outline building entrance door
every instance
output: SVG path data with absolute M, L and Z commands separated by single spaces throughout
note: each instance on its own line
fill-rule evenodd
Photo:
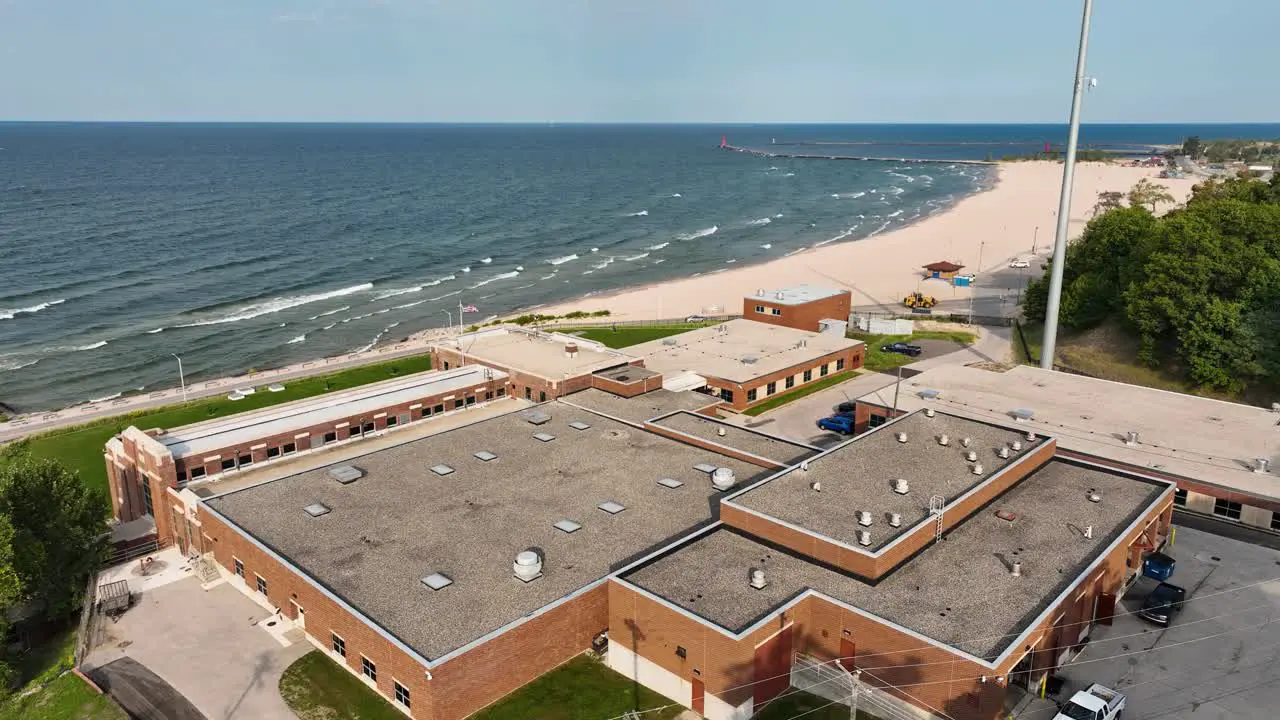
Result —
M 792 662 L 792 626 L 788 626 L 755 648 L 754 661 L 754 676 L 753 697 L 755 707 L 759 707 L 790 687 L 790 673 Z
M 294 611 L 294 620 L 297 627 L 305 629 L 305 610 L 295 601 L 290 601 Z
M 704 684 L 702 680 L 698 678 L 692 678 L 692 697 L 691 706 L 694 711 L 700 715 L 704 713 L 705 707 L 705 693 Z

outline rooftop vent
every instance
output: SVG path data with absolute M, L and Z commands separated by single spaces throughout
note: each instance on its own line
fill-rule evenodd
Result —
M 304 511 L 312 517 L 319 517 L 327 514 L 331 512 L 331 509 L 323 503 L 317 502 L 304 507 Z
M 822 486 L 820 481 L 815 481 L 810 484 L 811 489 L 815 492 L 821 492 Z
M 517 554 L 513 567 L 514 576 L 523 582 L 527 583 L 542 577 L 543 562 L 538 552 L 531 550 L 526 550 Z
M 1032 420 L 1034 417 L 1034 410 L 1030 408 L 1017 408 L 1010 413 L 1016 421 L 1024 422 Z
M 1135 431 L 1128 431 L 1126 434 L 1125 445 L 1130 447 L 1135 446 L 1139 443 L 1140 439 L 1139 433 Z
M 940 446 L 948 446 L 950 441 L 949 436 L 945 433 L 938 436 L 937 441 Z
M 983 466 L 979 463 L 975 463 L 972 467 L 972 473 L 975 475 L 981 475 L 985 472 Z
M 610 514 L 615 515 L 625 510 L 625 506 L 614 501 L 607 501 L 598 505 L 597 508 Z
M 522 414 L 528 423 L 535 425 L 541 425 L 550 421 L 551 417 L 547 414 L 541 411 L 534 409 L 523 412 Z
M 1037 434 L 1033 431 L 1027 431 L 1026 438 L 1029 443 L 1037 441 Z
M 932 418 L 936 416 L 936 411 L 932 408 L 926 408 L 925 413 L 926 417 Z
M 446 464 L 437 464 L 430 468 L 431 472 L 439 476 L 445 476 L 455 472 L 454 468 L 451 467 Z
M 740 358 L 742 363 L 747 364 L 754 364 L 759 360 L 758 356 L 754 355 L 745 355 Z
M 484 462 L 488 462 L 497 458 L 497 455 L 488 451 L 481 451 L 474 453 L 474 457 Z
M 870 526 L 873 521 L 871 512 L 863 510 L 857 512 L 857 521 L 860 526 Z
M 1021 441 L 1015 439 L 1010 445 L 1011 450 L 1014 452 L 1020 452 L 1023 447 Z
M 752 588 L 758 589 L 762 589 L 767 586 L 767 583 L 763 569 L 757 568 L 751 568 L 749 576 L 749 583 Z
M 1280 413 L 1280 402 L 1272 402 L 1271 405 L 1271 412 L 1276 413 Z
M 895 435 L 897 442 L 902 443 L 906 443 L 908 440 L 908 435 L 904 432 L 899 432 Z
M 693 469 L 697 471 L 709 474 L 713 472 L 717 469 L 716 465 L 705 463 L 701 463 L 694 466 L 693 465 Z
M 421 579 L 422 584 L 434 591 L 438 591 L 454 583 L 452 579 L 440 573 L 434 573 Z
M 919 396 L 923 399 L 930 400 L 936 399 L 941 396 L 941 391 L 936 389 L 926 389 L 919 392 Z
M 999 510 L 995 513 L 997 518 L 1009 522 L 1014 522 L 1017 517 L 1015 513 L 1005 510 Z
M 902 523 L 902 514 L 895 512 L 891 512 L 889 516 L 888 524 L 892 527 L 896 528 L 901 527 Z
M 573 358 L 577 356 L 579 349 L 577 343 L 567 343 L 564 348 L 564 353 L 566 358 Z
M 977 453 L 972 450 L 968 450 L 965 455 L 967 461 L 971 462 L 975 462 L 977 459 Z
M 895 493 L 903 495 L 907 494 L 910 489 L 908 482 L 903 478 L 898 478 L 893 481 L 892 488 Z
M 967 449 L 970 445 L 972 440 L 968 437 L 964 437 L 961 441 L 961 445 Z
M 871 545 L 871 532 L 864 530 L 859 530 L 857 534 L 858 543 L 863 546 L 867 546 Z
M 778 291 L 775 295 L 776 299 L 780 300 L 784 299 L 784 294 L 782 291 Z
M 1093 539 L 1093 526 L 1089 525 L 1084 528 L 1083 533 L 1084 538 L 1089 539 Z
M 756 292 L 756 296 L 759 297 L 764 297 L 765 293 L 764 289 L 758 289 Z
M 1098 490 L 1094 488 L 1090 488 L 1087 493 L 1087 498 L 1090 502 L 1097 503 L 1101 502 L 1102 498 L 1101 494 Z
M 717 428 L 717 436 L 722 437 L 727 436 L 727 430 L 722 426 Z
M 1021 561 L 1015 560 L 1012 564 L 1010 572 L 1013 577 L 1021 577 L 1022 573 L 1022 565 Z
M 581 528 L 581 524 L 568 519 L 562 519 L 553 524 L 555 528 L 566 533 L 571 533 L 575 532 Z
M 1263 474 L 1269 472 L 1269 466 L 1270 460 L 1267 458 L 1260 458 L 1255 458 L 1255 466 L 1253 470 L 1256 473 Z
M 364 473 L 361 469 L 350 465 L 341 465 L 328 470 L 328 476 L 340 483 L 345 484 L 349 484 L 363 477 Z
M 799 466 L 801 470 L 807 472 L 809 469 L 809 460 L 802 460 Z
M 662 478 L 656 482 L 662 486 L 671 489 L 680 488 L 683 484 L 681 481 L 670 478 Z
M 998 457 L 1005 459 L 1009 458 L 1010 452 L 1008 446 L 1001 446 L 997 452 Z
M 734 472 L 731 468 L 723 467 L 718 467 L 711 474 L 711 481 L 715 489 L 723 491 L 729 489 L 735 484 L 736 480 Z
M 588 429 L 592 426 L 590 424 L 580 421 L 573 421 L 569 423 L 569 427 L 579 431 L 583 431 Z
M 541 442 L 549 442 L 555 439 L 554 435 L 547 433 L 540 433 L 542 432 L 533 434 L 533 438 Z

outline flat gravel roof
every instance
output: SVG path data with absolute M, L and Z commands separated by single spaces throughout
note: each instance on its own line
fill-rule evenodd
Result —
M 764 544 L 728 527 L 720 528 L 624 575 L 624 579 L 732 632 L 740 632 L 806 590 L 812 589 L 942 643 L 988 659 L 997 658 L 1127 527 L 1153 507 L 1166 485 L 1055 459 L 874 586 L 786 551 Z M 747 584 L 751 568 L 763 568 L 768 585 L 760 591 Z M 1011 523 L 994 516 L 999 509 L 1014 512 L 1018 518 Z M 1014 560 L 1022 561 L 1021 577 L 1013 577 L 1008 569 Z M 1103 500 L 1097 504 L 1086 499 L 1089 489 L 1099 490 Z M 1086 539 L 1080 529 L 1093 526 L 1093 539 Z
M 797 286 L 782 289 L 768 290 L 745 296 L 749 300 L 766 301 L 773 304 L 790 305 L 800 305 L 850 292 L 848 290 L 828 288 L 802 284 Z
M 442 348 L 463 352 L 481 363 L 488 362 L 525 372 L 549 380 L 556 381 L 591 373 L 632 362 L 636 356 L 608 348 L 602 344 L 562 333 L 540 331 L 516 326 L 501 326 L 494 328 L 488 328 L 439 341 L 437 345 Z M 571 357 L 565 352 L 568 346 L 576 346 L 576 351 Z
M 425 657 L 434 660 L 590 584 L 711 520 L 716 496 L 707 473 L 693 469 L 701 462 L 733 469 L 741 484 L 763 476 L 765 470 L 554 401 L 536 407 L 551 419 L 535 427 L 521 411 L 341 461 L 366 472 L 358 481 L 344 485 L 329 477 L 327 465 L 206 500 L 205 504 L 268 546 Z M 512 575 L 516 553 L 535 547 L 544 555 L 543 577 L 526 584 Z M 434 573 L 444 574 L 453 584 L 435 592 L 420 581 Z M 318 501 L 332 510 L 321 517 L 310 517 L 303 508 Z M 563 519 L 582 526 L 570 534 L 554 526 Z M 598 508 L 609 501 L 626 508 L 614 515 Z M 429 469 L 444 463 L 455 471 L 439 477 Z M 673 490 L 657 483 L 667 477 L 684 482 Z M 483 450 L 498 456 L 486 462 L 474 456 Z M 535 432 L 555 436 L 551 441 L 537 441 Z M 583 431 L 569 425 L 575 421 L 591 425 Z
M 682 410 L 696 411 L 720 404 L 719 398 L 697 392 L 675 392 L 663 389 L 657 389 L 628 399 L 594 388 L 589 388 L 560 398 L 564 402 L 629 422 L 639 424 L 665 414 Z
M 710 442 L 746 452 L 787 466 L 818 454 L 818 449 L 690 412 L 680 412 L 660 419 L 654 423 Z
M 938 495 L 948 504 L 1046 441 L 1041 436 L 1033 442 L 1017 431 L 940 412 L 931 419 L 920 411 L 869 432 L 809 461 L 807 471 L 794 469 L 733 498 L 730 502 L 858 547 L 857 530 L 869 530 L 873 542 L 867 549 L 874 552 L 929 515 L 930 496 Z M 855 511 L 871 511 L 874 525 L 863 529 L 854 521 Z M 998 448 L 1020 441 L 1023 449 L 1002 460 L 997 454 Z M 976 453 L 984 473 L 975 476 L 966 455 L 970 450 Z M 905 495 L 894 492 L 893 483 L 898 477 L 907 480 L 910 491 Z M 900 528 L 889 527 L 886 515 L 899 512 L 904 520 Z M 906 444 L 896 441 L 899 431 L 907 434 Z M 941 446 L 937 438 L 947 434 L 949 445 Z M 821 481 L 821 492 L 812 491 L 811 483 Z M 969 447 L 962 445 L 963 438 L 970 438 Z

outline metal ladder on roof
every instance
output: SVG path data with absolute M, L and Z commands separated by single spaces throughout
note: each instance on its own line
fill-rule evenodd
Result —
M 929 513 L 935 517 L 935 542 L 940 541 L 943 532 L 944 522 L 945 497 L 938 495 L 934 495 L 930 497 Z

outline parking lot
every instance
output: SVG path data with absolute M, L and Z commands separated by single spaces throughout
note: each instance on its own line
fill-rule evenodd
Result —
M 1112 627 L 1097 627 L 1086 649 L 1058 673 L 1067 681 L 1058 699 L 1064 700 L 1095 681 L 1124 693 L 1128 699 L 1124 720 L 1269 720 L 1280 716 L 1280 587 L 1280 552 L 1179 526 L 1173 545 L 1164 551 L 1176 559 L 1176 569 L 1169 581 L 1186 589 L 1189 598 L 1182 613 L 1174 618 L 1170 628 L 1161 628 L 1135 617 L 1142 600 L 1157 583 L 1142 577 L 1123 599 Z M 1014 716 L 1020 720 L 1052 720 L 1057 708 L 1051 701 L 1036 699 L 1022 704 Z

